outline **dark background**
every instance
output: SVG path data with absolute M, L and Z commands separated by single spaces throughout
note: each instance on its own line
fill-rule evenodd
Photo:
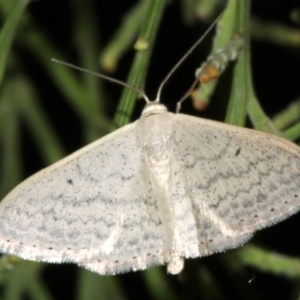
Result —
M 165 276 L 164 280 L 172 287 L 180 299 L 212 299 L 206 297 L 205 284 L 197 281 L 195 275 L 202 266 L 208 268 L 223 293 L 225 299 L 244 299 L 238 289 L 255 290 L 261 299 L 294 299 L 299 292 L 299 283 L 288 280 L 282 277 L 264 273 L 250 267 L 245 268 L 245 277 L 236 272 L 233 277 L 228 275 L 230 263 L 225 266 L 222 260 L 235 259 L 232 250 L 225 254 L 217 254 L 209 257 L 187 261 L 184 273 L 180 276 Z M 300 61 L 299 48 L 280 46 L 269 42 L 253 39 L 251 47 L 254 88 L 258 98 L 267 115 L 271 117 L 285 107 L 299 96 L 299 78 Z M 150 98 L 154 98 L 160 82 L 177 61 L 207 28 L 211 21 L 207 23 L 199 21 L 188 27 L 182 22 L 179 1 L 170 1 L 161 24 L 147 77 L 145 89 Z M 84 145 L 80 121 L 33 55 L 16 45 L 13 50 L 24 57 L 23 65 L 30 78 L 36 82 L 37 90 L 43 106 L 65 144 L 66 149 L 70 153 Z M 72 23 L 70 11 L 71 1 L 35 1 L 29 5 L 28 10 L 38 25 L 60 50 L 61 48 L 70 62 L 77 64 L 77 57 L 72 40 Z M 251 243 L 289 256 L 298 256 L 300 252 L 298 233 L 300 222 L 299 216 L 297 215 L 277 225 L 256 234 Z M 206 57 L 210 49 L 212 33 L 170 80 L 163 92 L 162 101 L 174 112 L 175 103 L 188 88 L 193 80 L 194 71 Z M 128 0 L 103 0 L 92 3 L 99 18 L 95 26 L 100 27 L 99 50 L 108 43 L 112 35 L 118 28 L 124 15 L 136 2 Z M 75 299 L 78 268 L 72 265 L 47 265 L 41 276 L 49 289 L 54 299 Z M 299 1 L 252 0 L 252 17 L 287 25 L 299 29 L 290 19 L 291 10 L 299 7 Z M 216 92 L 208 109 L 202 113 L 196 112 L 189 100 L 184 103 L 182 112 L 222 121 L 225 115 L 231 81 L 232 65 L 221 79 Z M 120 284 L 125 292 L 124 299 L 152 299 L 141 271 L 117 276 Z M 26 175 L 29 175 L 44 167 L 29 133 L 24 130 L 25 162 Z M 108 116 L 113 116 L 122 88 L 110 83 L 105 82 L 105 87 L 110 95 L 109 102 L 105 104 Z M 125 81 L 135 51 L 130 50 L 123 57 L 116 72 L 110 75 Z M 138 118 L 143 107 L 141 100 L 137 105 L 134 115 L 134 119 Z M 100 295 L 95 295 L 95 299 L 105 299 Z
M 253 40 L 251 49 L 252 53 L 253 82 L 259 100 L 267 114 L 271 117 L 285 107 L 288 103 L 299 95 L 297 70 L 299 66 L 299 50 L 294 48 L 275 45 L 269 42 Z M 170 1 L 161 23 L 148 72 L 145 89 L 148 96 L 153 99 L 161 81 L 172 67 L 187 50 L 209 26 L 213 19 L 206 23 L 199 21 L 190 26 L 186 26 L 182 21 L 180 1 Z M 70 14 L 70 7 L 68 1 L 52 1 L 39 1 L 31 3 L 29 8 L 38 25 L 65 54 L 69 62 L 76 64 L 76 54 L 73 47 L 72 38 L 72 20 Z M 194 78 L 194 71 L 207 57 L 212 40 L 213 32 L 178 70 L 163 90 L 162 102 L 167 104 L 170 110 L 174 110 L 175 104 L 181 96 L 189 87 Z M 105 1 L 94 2 L 95 11 L 99 17 L 97 26 L 100 30 L 99 43 L 99 51 L 108 43 L 112 35 L 119 27 L 125 14 L 137 2 L 128 0 L 120 1 L 115 0 Z M 43 92 L 43 101 L 49 112 L 55 114 L 55 121 L 63 123 L 60 129 L 66 128 L 66 115 L 71 116 L 69 108 L 64 106 L 64 101 L 60 99 L 61 95 L 56 90 L 47 77 L 42 76 L 43 70 L 39 69 L 35 58 L 28 55 L 26 61 L 29 70 Z M 252 15 L 257 18 L 274 22 L 296 28 L 296 24 L 291 21 L 290 15 L 293 9 L 297 7 L 297 1 L 273 1 L 269 0 L 258 1 L 253 0 L 252 5 Z M 201 116 L 223 121 L 231 82 L 230 69 L 219 83 L 220 87 L 213 98 L 213 102 Z M 128 50 L 120 61 L 117 71 L 109 75 L 125 81 L 134 55 L 134 50 Z M 111 95 L 107 104 L 107 112 L 113 116 L 122 88 L 107 82 L 103 82 Z M 184 103 L 183 111 L 200 115 L 192 107 L 191 103 Z M 134 120 L 138 118 L 144 105 L 141 100 L 137 106 Z M 99 70 L 97 65 L 94 70 Z M 67 134 L 72 136 L 72 131 Z M 222 8 L 222 0 L 219 8 Z

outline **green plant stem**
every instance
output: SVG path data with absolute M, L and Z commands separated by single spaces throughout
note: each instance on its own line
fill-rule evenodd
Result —
M 138 88 L 143 86 L 147 72 L 148 67 L 156 35 L 163 13 L 167 0 L 149 0 L 147 10 L 146 16 L 143 23 L 140 33 L 139 37 L 146 41 L 149 46 L 147 50 L 143 51 L 138 51 L 135 56 L 130 73 L 129 74 L 127 82 L 128 84 Z M 137 93 L 131 89 L 125 88 L 122 94 L 114 119 L 114 124 L 117 128 L 122 126 L 130 122 L 133 110 L 137 97 Z

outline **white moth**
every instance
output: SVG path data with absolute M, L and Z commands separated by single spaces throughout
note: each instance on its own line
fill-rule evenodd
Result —
M 163 105 L 156 102 L 148 102 L 140 119 L 94 142 L 27 179 L 6 196 L 0 206 L 0 246 L 1 252 L 17 255 L 26 259 L 54 262 L 73 262 L 101 274 L 112 274 L 135 270 L 141 270 L 155 265 L 166 264 L 170 273 L 177 274 L 183 269 L 183 257 L 199 257 L 239 246 L 247 241 L 254 231 L 276 223 L 297 212 L 300 207 L 300 150 L 296 145 L 281 138 L 265 133 L 186 115 L 169 113 Z
M 182 271 L 184 259 L 204 256 L 239 246 L 247 241 L 256 230 L 272 225 L 297 212 L 300 208 L 300 150 L 296 145 L 279 137 L 257 131 L 181 114 L 174 114 L 167 111 L 158 99 L 152 102 L 148 100 L 140 119 L 94 142 L 27 179 L 6 196 L 0 205 L 0 251 L 27 259 L 57 263 L 72 262 L 98 273 L 106 275 L 145 269 L 152 266 L 166 264 L 169 273 L 176 274 Z

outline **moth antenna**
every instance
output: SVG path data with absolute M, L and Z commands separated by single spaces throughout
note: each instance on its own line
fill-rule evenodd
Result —
M 189 97 L 191 93 L 194 89 L 197 84 L 198 84 L 199 80 L 198 76 L 194 81 L 190 88 L 185 93 L 180 99 L 177 103 L 176 108 L 176 113 L 180 113 L 178 112 L 180 111 L 182 102 Z
M 83 72 L 102 78 L 109 81 L 128 88 L 137 92 L 138 93 L 145 99 L 146 103 L 147 103 L 151 102 L 144 92 L 144 91 L 128 84 L 119 80 L 113 78 L 109 76 L 105 75 L 82 68 L 75 65 L 52 58 L 51 61 L 58 63 Z
M 205 32 L 196 42 L 183 56 L 175 65 L 170 71 L 165 78 L 164 78 L 159 87 L 158 90 L 156 97 L 155 102 L 159 102 L 160 100 L 161 92 L 166 83 L 169 79 L 181 65 L 194 50 L 204 39 L 212 29 L 219 20 L 223 14 L 225 10 L 224 9 L 209 27 Z

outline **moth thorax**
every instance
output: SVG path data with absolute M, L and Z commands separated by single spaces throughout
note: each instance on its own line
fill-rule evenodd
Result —
M 167 108 L 162 104 L 157 102 L 148 102 L 142 112 L 141 116 L 143 117 L 147 116 L 151 114 L 155 114 L 167 112 Z

